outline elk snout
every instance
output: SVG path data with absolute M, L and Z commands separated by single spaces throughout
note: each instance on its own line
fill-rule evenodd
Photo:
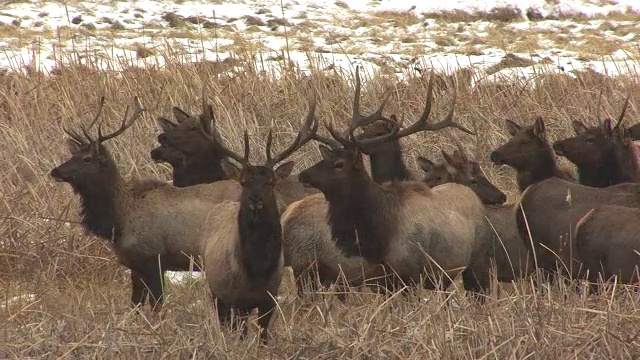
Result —
M 164 133 L 162 133 L 158 135 L 157 140 L 162 146 L 170 146 L 170 142 L 168 136 Z
M 52 169 L 50 173 L 50 176 L 57 182 L 65 182 L 65 180 L 61 174 L 59 168 L 55 167 L 57 168 Z
M 487 203 L 490 205 L 501 205 L 505 203 L 507 199 L 506 194 L 505 194 L 501 192 L 498 194 L 492 199 Z
M 496 165 L 504 165 L 504 161 L 502 158 L 501 154 L 496 150 L 497 151 L 493 151 L 490 155 L 490 160 Z
M 154 149 L 150 152 L 150 156 L 153 161 L 157 163 L 160 163 L 164 161 L 162 154 L 162 149 L 163 148 L 159 147 Z
M 258 210 L 262 209 L 263 205 L 263 198 L 261 194 L 253 194 L 249 196 L 249 208 L 252 210 Z

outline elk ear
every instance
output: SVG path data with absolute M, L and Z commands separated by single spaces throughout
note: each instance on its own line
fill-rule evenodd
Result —
M 174 127 L 178 126 L 169 120 L 163 117 L 160 117 L 156 119 L 156 122 L 164 132 L 166 132 L 170 130 L 176 128 Z
M 441 150 L 442 155 L 445 161 L 445 165 L 447 169 L 447 170 L 450 174 L 454 174 L 458 173 L 458 169 L 459 163 L 455 157 L 455 156 L 450 155 L 446 152 L 443 150 Z
M 544 141 L 546 140 L 546 136 L 545 125 L 543 120 L 542 117 L 538 117 L 534 122 L 533 128 L 533 132 L 534 134 L 539 140 Z
M 640 140 L 640 124 L 635 124 L 627 129 L 631 138 L 635 141 L 636 141 Z
M 610 137 L 613 135 L 612 126 L 612 121 L 611 119 L 607 119 L 603 121 L 602 127 L 603 131 L 605 135 L 605 136 Z
M 79 143 L 72 139 L 66 139 L 66 142 L 65 140 L 68 149 L 71 154 L 74 155 L 80 152 L 81 150 L 81 146 Z
M 434 170 L 436 164 L 429 159 L 426 158 L 422 156 L 418 156 L 417 159 L 418 166 L 420 167 L 423 172 L 428 173 Z
M 222 169 L 229 179 L 239 181 L 241 180 L 241 176 L 242 172 L 238 166 L 226 159 L 222 159 L 221 162 Z
M 294 161 L 288 161 L 278 166 L 274 172 L 277 178 L 280 179 L 284 179 L 290 176 L 293 170 L 295 164 Z
M 325 160 L 331 161 L 334 157 L 333 150 L 325 145 L 320 144 L 318 145 L 320 153 L 324 161 Z
M 572 126 L 576 135 L 581 135 L 587 131 L 587 128 L 582 122 L 575 120 L 573 121 L 572 122 Z
M 511 120 L 506 119 L 505 122 L 506 128 L 509 133 L 511 136 L 515 136 L 521 129 L 521 126 Z
M 627 128 L 622 124 L 620 124 L 617 128 L 617 129 L 616 133 L 622 143 L 627 144 L 632 140 L 629 132 Z
M 185 121 L 189 120 L 191 117 L 190 115 L 181 109 L 177 107 L 173 107 L 173 113 L 175 118 L 178 123 L 182 123 Z

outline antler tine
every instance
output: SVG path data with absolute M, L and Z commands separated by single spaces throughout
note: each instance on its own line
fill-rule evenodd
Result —
M 401 127 L 403 122 L 402 120 L 398 122 L 392 120 L 387 118 L 382 118 L 380 119 L 392 124 L 393 126 L 390 132 L 380 136 L 369 138 L 359 139 L 351 133 L 350 136 L 351 141 L 357 146 L 361 148 L 366 145 L 369 145 L 375 143 L 383 142 L 396 137 Z
M 309 110 L 303 125 L 292 144 L 274 157 L 271 156 L 271 146 L 272 134 L 270 130 L 268 137 L 266 154 L 267 156 L 267 165 L 273 166 L 285 159 L 305 144 L 314 138 L 318 128 L 318 123 L 315 115 L 316 103 L 317 103 L 315 98 L 310 102 Z
M 133 125 L 133 124 L 141 115 L 146 109 L 142 105 L 138 97 L 136 95 L 134 98 L 134 106 L 135 104 L 134 112 L 130 119 L 127 122 L 127 118 L 129 107 L 126 108 L 124 117 L 118 130 L 110 134 L 103 136 L 101 133 L 101 128 L 98 129 L 99 133 L 97 141 L 102 142 L 113 138 L 121 134 L 126 130 Z
M 241 163 L 244 166 L 248 165 L 249 163 L 250 148 L 248 131 L 249 130 L 245 129 L 244 134 L 244 156 Z
M 349 125 L 349 128 L 355 124 L 361 116 L 360 109 L 361 84 L 359 72 L 361 66 L 357 65 L 355 71 L 355 80 L 356 82 L 355 87 L 355 91 L 352 110 L 353 111 L 351 121 Z
M 313 135 L 312 139 L 325 144 L 334 149 L 339 149 L 342 145 L 341 143 L 331 138 L 320 135 L 316 133 L 316 134 Z
M 465 151 L 459 139 L 455 138 L 454 137 L 454 141 L 456 148 L 458 151 L 460 155 L 463 160 L 467 161 L 469 160 Z
M 103 96 L 101 96 L 99 101 L 99 105 L 98 110 L 92 121 L 87 128 L 87 129 L 91 129 L 91 128 L 97 121 L 101 115 L 102 110 L 105 102 L 105 97 Z
M 424 111 L 419 120 L 408 127 L 398 132 L 397 137 L 404 137 L 420 131 L 435 131 L 450 127 L 456 128 L 470 135 L 476 135 L 476 132 L 470 130 L 454 121 L 453 117 L 457 100 L 457 88 L 453 87 L 453 99 L 451 109 L 444 120 L 434 123 L 427 123 L 430 114 L 433 97 L 433 71 L 429 83 L 427 101 Z
M 86 140 L 88 140 L 81 137 L 77 132 L 70 130 L 65 127 L 63 127 L 63 131 L 75 141 L 80 144 L 86 144 Z
M 628 106 L 631 94 L 631 92 L 629 92 L 626 98 L 620 115 L 619 116 L 615 126 L 616 128 L 619 127 L 622 122 L 624 118 L 625 113 Z

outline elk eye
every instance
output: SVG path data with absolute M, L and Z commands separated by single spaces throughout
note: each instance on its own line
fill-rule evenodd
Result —
M 344 163 L 343 161 L 339 161 L 334 163 L 334 167 L 337 169 L 342 169 L 344 167 Z
M 91 155 L 87 155 L 83 157 L 83 161 L 86 163 L 90 163 L 92 160 L 92 159 Z
M 595 141 L 595 139 L 593 138 L 587 138 L 586 141 L 588 144 L 593 144 Z

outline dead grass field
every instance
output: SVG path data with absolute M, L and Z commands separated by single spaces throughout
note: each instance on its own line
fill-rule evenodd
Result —
M 241 131 L 247 126 L 252 136 L 254 154 L 264 155 L 264 136 L 271 125 L 280 141 L 289 140 L 306 112 L 309 95 L 317 92 L 320 118 L 338 121 L 348 118 L 353 86 L 351 75 L 316 69 L 311 76 L 302 76 L 293 68 L 284 68 L 280 81 L 268 78 L 255 71 L 257 64 L 238 61 L 244 69 L 233 76 L 219 72 L 229 67 L 213 63 L 190 65 L 175 63 L 162 70 L 129 69 L 116 75 L 81 66 L 59 69 L 56 76 L 0 74 L 0 246 L 0 358 L 72 358 L 181 359 L 194 358 L 397 359 L 524 358 L 547 359 L 627 359 L 640 357 L 640 294 L 623 288 L 594 298 L 563 287 L 535 290 L 530 281 L 499 286 L 483 307 L 470 302 L 463 289 L 452 287 L 448 293 L 423 292 L 420 296 L 383 298 L 369 293 L 351 293 L 343 304 L 330 294 L 297 299 L 286 289 L 272 329 L 274 337 L 268 346 L 260 349 L 254 331 L 245 342 L 233 334 L 221 333 L 208 296 L 208 290 L 202 281 L 168 285 L 165 310 L 156 318 L 129 309 L 129 281 L 104 242 L 83 233 L 77 222 L 78 201 L 67 184 L 54 183 L 47 173 L 69 156 L 63 142 L 62 125 L 73 127 L 90 120 L 100 95 L 107 96 L 101 123 L 112 130 L 136 93 L 149 111 L 127 133 L 107 143 L 125 177 L 144 176 L 170 179 L 168 168 L 152 163 L 148 153 L 155 145 L 157 130 L 152 118 L 169 114 L 173 104 L 195 113 L 200 107 L 202 83 L 209 85 L 208 101 L 213 104 L 223 136 L 238 150 Z M 452 86 L 458 86 L 457 120 L 478 130 L 477 138 L 451 131 L 415 135 L 404 142 L 410 166 L 416 154 L 439 157 L 439 149 L 452 150 L 453 139 L 457 136 L 471 155 L 477 158 L 491 179 L 516 199 L 514 174 L 508 169 L 491 166 L 487 153 L 508 138 L 502 122 L 507 118 L 528 124 L 537 114 L 544 117 L 552 140 L 571 135 L 570 119 L 595 122 L 598 95 L 602 89 L 601 117 L 617 114 L 628 91 L 634 93 L 626 121 L 636 122 L 640 92 L 638 77 L 613 79 L 585 73 L 576 80 L 564 75 L 541 75 L 527 85 L 485 85 L 471 89 L 468 71 L 448 76 L 439 73 L 432 117 L 443 117 L 451 105 Z M 400 84 L 383 77 L 368 73 L 361 106 L 374 110 L 386 86 L 394 92 L 387 109 L 413 122 L 424 105 L 427 81 L 418 75 Z M 293 156 L 299 171 L 320 158 L 313 143 Z

